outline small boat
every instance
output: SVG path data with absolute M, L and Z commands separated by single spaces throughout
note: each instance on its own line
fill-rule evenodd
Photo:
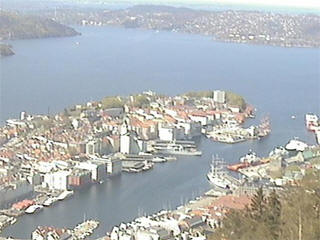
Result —
M 74 192 L 72 191 L 65 191 L 61 193 L 57 198 L 59 201 L 63 200 L 73 195 Z
M 52 197 L 48 198 L 45 202 L 44 200 L 43 206 L 47 207 L 52 205 L 53 204 L 58 201 L 58 199 L 54 197 Z
M 39 205 L 35 204 L 37 205 L 32 205 L 25 210 L 25 213 L 30 214 L 32 214 L 43 209 L 43 206 L 41 205 Z
M 168 156 L 164 158 L 168 161 L 174 161 L 178 159 L 174 156 Z
M 289 153 L 284 147 L 280 146 L 279 147 L 275 147 L 269 154 L 269 157 L 274 156 L 281 156 L 286 157 L 290 154 Z
M 168 161 L 163 157 L 154 157 L 152 160 L 152 162 L 157 163 L 162 163 Z

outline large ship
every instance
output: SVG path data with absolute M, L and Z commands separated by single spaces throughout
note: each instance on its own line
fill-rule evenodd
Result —
M 223 159 L 218 157 L 219 156 L 213 156 L 212 162 L 210 166 L 210 170 L 207 176 L 208 179 L 211 184 L 216 187 L 226 189 L 230 189 L 231 185 L 231 183 L 227 178 L 227 173 L 225 167 L 225 163 Z
M 168 155 L 184 155 L 201 156 L 202 152 L 197 150 L 195 143 L 192 141 L 174 141 L 170 142 L 162 141 L 158 141 L 152 144 L 153 150 L 157 153 Z
M 289 151 L 304 151 L 308 146 L 307 144 L 299 140 L 297 139 L 299 138 L 295 138 L 291 140 L 286 144 L 285 149 Z

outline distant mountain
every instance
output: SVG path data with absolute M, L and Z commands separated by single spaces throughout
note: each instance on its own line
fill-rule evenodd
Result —
M 0 11 L 0 39 L 4 40 L 7 39 L 23 39 L 40 38 L 57 37 L 61 37 L 74 36 L 80 34 L 73 29 L 73 28 L 63 25 L 52 20 L 39 17 L 35 16 L 25 15 L 15 12 Z

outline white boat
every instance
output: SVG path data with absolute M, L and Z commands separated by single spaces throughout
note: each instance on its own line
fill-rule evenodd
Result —
M 304 151 L 308 146 L 307 144 L 301 141 L 296 139 L 291 139 L 293 140 L 290 140 L 288 144 L 285 147 L 286 150 L 291 151 Z
M 275 147 L 269 154 L 269 157 L 276 156 L 281 156 L 286 157 L 290 154 L 289 153 L 284 147 L 280 146 L 279 147 Z
M 225 164 L 223 160 L 223 159 L 216 157 L 213 156 L 213 158 L 212 162 L 210 166 L 210 170 L 208 174 L 207 173 L 207 177 L 209 181 L 213 186 L 225 189 L 229 189 L 231 186 L 231 182 L 227 180 L 225 176 L 227 175 L 226 169 L 225 168 Z
M 30 214 L 32 214 L 36 212 L 41 210 L 42 208 L 43 210 L 43 206 L 41 205 L 33 205 L 29 207 L 25 210 L 25 213 Z
M 203 153 L 201 151 L 197 151 L 196 146 L 193 141 L 185 141 L 181 143 L 177 142 L 178 141 L 175 141 L 171 142 L 159 142 L 155 143 L 153 147 L 155 151 L 156 152 L 167 155 L 188 155 L 199 156 Z
M 168 156 L 164 158 L 168 161 L 174 161 L 178 159 L 174 156 Z
M 61 193 L 57 198 L 59 201 L 63 200 L 73 195 L 74 192 L 72 191 L 65 191 Z
M 175 155 L 184 155 L 197 156 L 201 156 L 202 154 L 202 152 L 200 151 L 198 151 L 194 148 L 184 148 L 184 147 L 180 145 L 175 145 L 177 146 L 168 146 L 168 148 L 160 150 L 160 152 L 164 154 Z
M 250 150 L 249 153 L 244 156 L 240 158 L 240 162 L 243 163 L 247 163 L 251 164 L 257 162 L 259 162 L 261 160 L 256 154 L 256 153 Z
M 43 206 L 47 206 L 46 207 L 50 206 L 56 202 L 58 201 L 58 199 L 54 197 L 52 197 L 48 198 L 45 202 L 44 200 Z
M 163 157 L 154 157 L 152 160 L 152 162 L 157 163 L 162 163 L 168 161 Z

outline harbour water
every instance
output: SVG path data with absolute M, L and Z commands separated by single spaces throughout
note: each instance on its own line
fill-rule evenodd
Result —
M 0 117 L 3 123 L 6 118 L 17 117 L 21 110 L 33 113 L 42 113 L 62 111 L 66 106 L 91 100 L 99 99 L 107 95 L 125 95 L 150 89 L 160 93 L 172 95 L 194 90 L 217 89 L 232 90 L 242 95 L 258 109 L 257 121 L 261 116 L 269 115 L 272 126 L 272 134 L 265 139 L 232 145 L 214 143 L 207 139 L 199 139 L 200 150 L 204 153 L 201 157 L 180 157 L 178 161 L 157 165 L 152 171 L 136 174 L 123 174 L 104 183 L 76 192 L 73 197 L 31 216 L 24 216 L 14 225 L 5 230 L 1 235 L 23 238 L 30 238 L 30 233 L 36 226 L 41 225 L 73 227 L 85 217 L 98 219 L 101 223 L 93 237 L 102 236 L 113 225 L 128 221 L 140 215 L 151 213 L 164 208 L 173 208 L 203 193 L 210 188 L 206 178 L 212 154 L 219 154 L 228 162 L 235 162 L 250 149 L 261 155 L 267 154 L 274 146 L 286 144 L 290 138 L 297 137 L 309 143 L 315 143 L 314 135 L 304 129 L 304 114 L 308 112 L 320 113 L 320 88 L 319 49 L 286 48 L 213 42 L 210 38 L 192 35 L 174 33 L 112 28 L 78 27 L 82 35 L 71 38 L 13 41 L 12 44 L 17 55 L 0 60 L 1 78 L 1 102 Z

